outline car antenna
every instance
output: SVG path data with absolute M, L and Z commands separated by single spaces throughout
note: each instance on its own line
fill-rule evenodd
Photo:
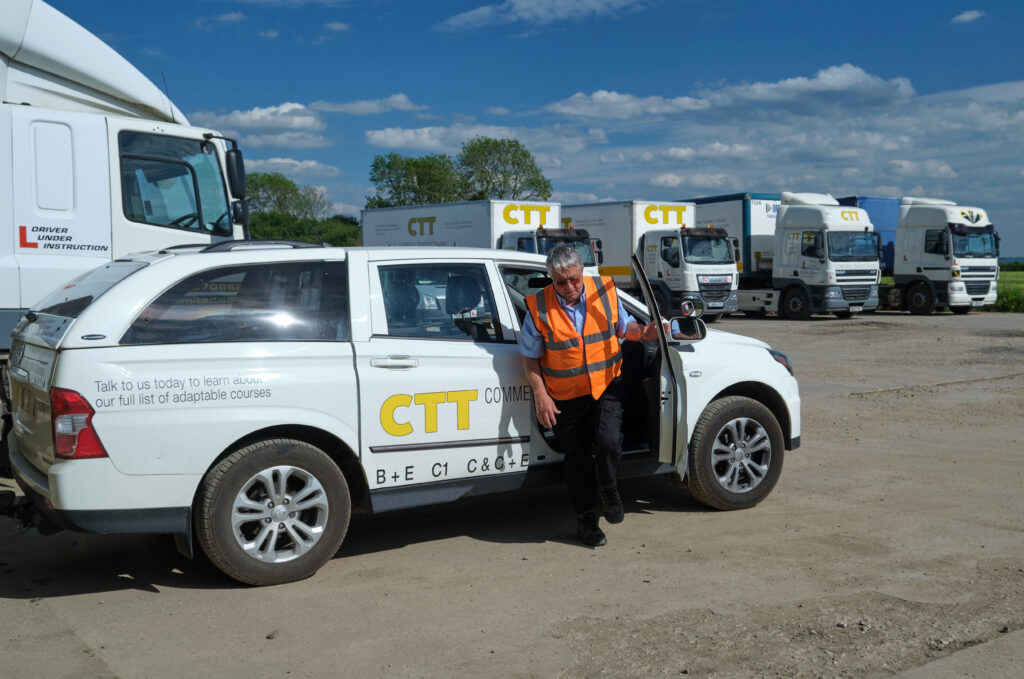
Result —
M 316 237 L 320 243 L 321 247 L 327 247 L 327 243 L 323 239 L 320 234 L 317 230 L 312 221 L 306 223 L 310 229 Z

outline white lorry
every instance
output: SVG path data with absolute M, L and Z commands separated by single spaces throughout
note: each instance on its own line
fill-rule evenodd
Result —
M 909 310 L 912 314 L 925 315 L 946 306 L 954 313 L 967 314 L 973 308 L 993 304 L 997 301 L 999 237 L 984 208 L 958 205 L 952 201 L 929 198 L 887 198 L 851 196 L 839 199 L 841 204 L 859 207 L 865 210 L 876 225 L 886 224 L 888 229 L 880 228 L 883 250 L 882 275 L 893 276 L 894 284 L 879 287 L 880 309 Z
M 595 252 L 594 243 L 586 230 L 571 228 L 564 224 L 559 203 L 505 200 L 481 200 L 464 202 L 367 209 L 362 210 L 362 241 L 364 246 L 457 246 L 492 248 L 542 254 L 559 244 L 571 244 L 580 254 L 587 273 L 595 273 L 600 254 Z
M 617 285 L 635 293 L 640 287 L 630 267 L 630 257 L 634 252 L 640 258 L 659 305 L 665 315 L 685 301 L 700 301 L 704 308 L 704 318 L 711 322 L 730 312 L 737 311 L 737 289 L 738 281 L 734 250 L 726 232 L 719 228 L 695 228 L 695 212 L 693 203 L 675 202 L 621 201 L 563 206 L 562 217 L 600 241 L 604 260 L 599 272 L 613 278 Z
M 781 194 L 735 194 L 694 199 L 698 223 L 722 229 L 738 239 L 740 252 L 738 306 L 746 315 L 755 316 L 776 313 L 786 318 L 804 320 L 814 313 L 831 313 L 840 318 L 849 318 L 855 313 L 876 308 L 878 304 L 878 284 L 880 280 L 878 239 L 867 212 L 855 207 L 843 207 L 827 194 L 785 192 Z
M 248 218 L 243 161 L 235 143 L 209 130 L 192 127 L 176 106 L 133 66 L 93 34 L 41 0 L 4 0 L 0 7 L 0 206 L 0 311 L 0 368 L 6 367 L 11 331 L 24 312 L 46 292 L 81 273 L 130 252 L 243 238 Z M 0 469 L 6 464 L 6 435 L 11 425 L 7 374 L 4 369 Z

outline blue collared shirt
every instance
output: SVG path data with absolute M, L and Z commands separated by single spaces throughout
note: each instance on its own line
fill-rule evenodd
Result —
M 545 352 L 543 338 L 537 329 L 533 321 L 532 314 L 527 313 L 523 325 L 519 343 L 519 349 L 522 355 L 531 358 L 540 358 Z M 569 305 L 556 291 L 555 293 L 560 305 L 574 325 L 578 334 L 582 335 L 586 315 L 585 290 L 581 295 L 576 305 Z M 625 309 L 618 295 L 618 321 L 615 326 L 616 335 L 620 338 L 624 337 L 626 327 L 635 320 Z

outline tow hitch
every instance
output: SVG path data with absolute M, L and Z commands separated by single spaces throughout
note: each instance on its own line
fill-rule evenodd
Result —
M 0 490 L 0 515 L 9 517 L 14 520 L 20 533 L 30 528 L 37 528 L 42 535 L 49 535 L 62 529 L 40 513 L 27 497 L 18 497 L 12 490 Z

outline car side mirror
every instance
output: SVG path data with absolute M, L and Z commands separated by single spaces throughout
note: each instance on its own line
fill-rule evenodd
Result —
M 696 341 L 703 340 L 707 335 L 707 327 L 704 321 L 697 317 L 689 316 L 675 317 L 669 320 L 669 339 L 676 341 Z

